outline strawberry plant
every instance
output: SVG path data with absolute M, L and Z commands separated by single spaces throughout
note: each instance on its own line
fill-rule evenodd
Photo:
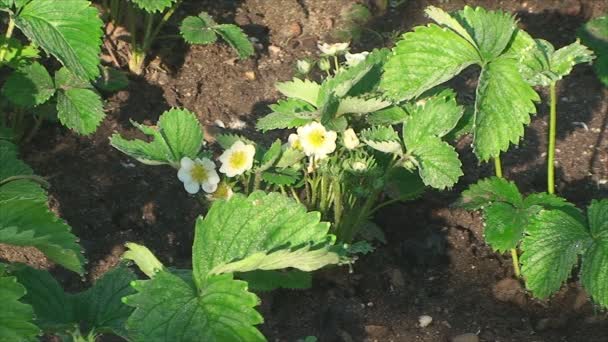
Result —
M 99 57 L 102 29 L 102 23 L 95 8 L 86 0 L 51 1 L 47 0 L 1 0 L 0 11 L 8 17 L 8 24 L 3 38 L 0 38 L 0 67 L 11 70 L 3 84 L 0 93 L 0 104 L 3 112 L 0 116 L 0 127 L 9 128 L 15 132 L 17 139 L 28 138 L 35 134 L 43 119 L 57 117 L 63 125 L 82 134 L 88 134 L 94 131 L 104 117 L 103 106 L 101 98 L 90 83 L 100 75 Z M 52 76 L 40 60 L 40 50 L 58 60 L 63 66 Z M 31 42 L 26 45 L 14 36 L 16 27 Z M 31 119 L 29 115 L 33 118 L 33 128 L 29 129 Z
M 172 17 L 177 9 L 181 4 L 183 0 L 103 0 L 104 6 L 109 12 L 110 21 L 115 25 L 124 25 L 128 28 L 131 40 L 131 48 L 129 52 L 128 62 L 129 70 L 138 75 L 142 73 L 147 55 L 155 41 L 160 38 L 172 38 L 172 36 L 159 36 L 163 28 Z M 235 50 L 240 58 L 245 59 L 254 53 L 253 46 L 241 28 L 233 24 L 218 24 L 207 12 L 202 12 L 197 16 L 188 16 L 181 22 L 179 30 L 184 40 L 191 44 L 200 44 L 204 45 L 214 43 L 219 36 Z M 143 23 L 143 27 L 138 26 Z

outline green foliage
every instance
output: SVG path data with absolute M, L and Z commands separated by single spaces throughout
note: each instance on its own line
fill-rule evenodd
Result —
M 441 26 L 431 24 L 425 27 L 416 27 L 413 32 L 406 33 L 393 50 L 393 54 L 386 63 L 381 87 L 395 100 L 406 100 L 414 98 L 428 90 L 450 79 L 472 64 L 478 64 L 482 69 L 478 84 L 473 123 L 474 151 L 479 159 L 484 161 L 497 156 L 508 148 L 510 143 L 517 143 L 523 134 L 523 126 L 530 121 L 529 114 L 537 112 L 533 102 L 541 100 L 521 75 L 516 57 L 507 46 L 517 32 L 513 17 L 502 12 L 487 11 L 481 8 L 473 9 L 467 6 L 463 10 L 451 15 L 437 8 L 431 7 L 427 8 L 427 14 Z
M 12 68 L 15 69 L 28 64 L 39 57 L 39 52 L 38 48 L 31 44 L 24 46 L 18 39 L 10 38 L 0 37 L 0 46 L 5 46 L 5 55 L 3 59 L 4 60 L 0 60 L 0 66 L 7 65 Z
M 81 80 L 65 68 L 61 68 L 55 75 L 55 84 L 57 88 L 57 107 L 58 117 L 62 124 L 71 129 L 81 134 L 89 134 L 95 131 L 105 116 L 103 109 L 103 103 L 100 95 L 96 92 L 89 82 Z
M 95 86 L 99 89 L 106 92 L 115 92 L 124 89 L 129 85 L 129 81 L 125 73 L 115 68 L 103 66 L 101 69 L 101 74 L 95 83 Z
M 35 323 L 41 327 L 45 332 L 60 333 L 77 329 L 80 333 L 88 334 L 112 333 L 126 338 L 125 322 L 133 310 L 122 302 L 121 298 L 135 292 L 130 285 L 136 278 L 132 272 L 124 267 L 120 266 L 106 273 L 90 288 L 80 293 L 72 294 L 64 292 L 58 282 L 46 271 L 37 270 L 23 265 L 13 267 L 12 273 L 27 290 L 27 294 L 23 297 L 22 301 L 32 306 L 35 314 Z
M 22 285 L 18 283 L 15 277 L 6 275 L 0 265 L 0 301 L 3 305 L 3 309 L 0 312 L 0 341 L 36 341 L 40 330 L 37 326 L 32 323 L 34 317 L 34 313 L 31 306 L 23 303 L 19 300 L 26 294 L 26 290 Z
M 608 16 L 603 16 L 594 19 L 588 22 L 578 31 L 578 35 L 584 44 L 590 47 L 594 51 L 597 56 L 597 58 L 594 63 L 594 67 L 595 71 L 602 83 L 606 86 L 608 86 Z
M 224 149 L 228 149 L 233 146 L 232 145 L 238 141 L 242 141 L 243 143 L 250 144 L 255 144 L 254 142 L 240 135 L 232 134 L 219 134 L 216 138 L 216 142 Z
M 292 81 L 284 82 L 280 82 L 275 85 L 276 89 L 282 94 L 290 98 L 304 101 L 314 106 L 318 106 L 318 98 L 321 87 L 318 83 L 306 79 L 302 80 L 294 77 Z
M 44 0 L 32 0 L 22 7 L 15 19 L 16 25 L 29 39 L 48 53 L 56 58 L 75 75 L 81 78 L 91 80 L 95 79 L 99 74 L 98 66 L 102 32 L 102 22 L 99 17 L 97 9 L 87 0 L 62 0 L 61 6 L 57 6 L 57 2 Z
M 251 56 L 254 52 L 253 46 L 246 35 L 239 26 L 231 24 L 217 24 L 207 12 L 202 12 L 197 16 L 189 16 L 184 19 L 180 27 L 181 34 L 186 41 L 191 44 L 207 44 L 214 43 L 217 39 L 217 35 L 221 36 L 238 54 L 239 58 L 243 59 Z
M 158 272 L 164 269 L 163 265 L 153 254 L 149 249 L 144 246 L 139 245 L 134 243 L 128 243 L 125 245 L 128 249 L 122 256 L 123 259 L 133 261 L 144 274 L 151 278 Z
M 25 177 L 21 179 L 14 178 L 21 176 L 33 176 L 33 170 L 24 162 L 18 159 L 16 146 L 4 140 L 0 140 L 0 182 L 5 183 L 0 186 L 0 201 L 9 200 L 19 198 L 24 198 L 44 201 L 46 198 L 46 193 L 39 184 Z M 13 181 L 8 181 L 9 177 L 13 177 Z
M 560 210 L 551 210 L 541 211 L 532 221 L 522 242 L 522 272 L 526 279 L 527 286 L 536 297 L 545 298 L 559 289 L 561 285 L 568 277 L 581 256 L 582 262 L 580 278 L 584 287 L 595 301 L 604 307 L 608 307 L 607 283 L 608 277 L 608 200 L 594 201 L 588 207 L 586 220 L 580 213 L 573 213 Z
M 145 134 L 153 137 L 152 141 L 148 142 L 138 139 L 128 140 L 115 133 L 110 139 L 111 145 L 126 154 L 147 165 L 156 165 L 167 164 L 178 167 L 180 162 L 183 157 L 196 158 L 203 144 L 203 132 L 197 117 L 192 113 L 186 110 L 172 109 L 161 115 L 156 126 L 147 126 L 133 122 L 131 123 Z
M 471 210 L 482 209 L 484 214 L 485 229 L 484 234 L 486 241 L 495 250 L 502 252 L 517 247 L 524 234 L 530 226 L 532 220 L 542 209 L 557 209 L 575 214 L 576 210 L 572 204 L 554 195 L 543 193 L 533 194 L 525 198 L 520 193 L 516 185 L 502 178 L 494 177 L 481 180 L 477 184 L 471 185 L 469 189 L 463 192 L 458 204 L 463 207 Z
M 406 146 L 415 159 L 419 169 L 420 176 L 425 184 L 441 190 L 447 187 L 452 187 L 463 174 L 461 168 L 462 165 L 454 148 L 447 143 L 435 137 L 425 137 L 424 139 L 417 141 L 414 146 Z
M 45 102 L 51 98 L 55 92 L 55 86 L 51 77 L 46 69 L 38 61 L 28 65 L 24 65 L 11 74 L 2 87 L 2 95 L 8 99 L 14 106 L 25 108 L 31 108 L 39 105 Z
M 260 118 L 256 124 L 256 128 L 260 130 L 265 131 L 276 129 L 292 128 L 302 126 L 310 122 L 315 118 L 313 113 L 315 109 L 312 105 L 304 101 L 295 98 L 291 98 L 286 100 L 280 100 L 275 104 L 269 106 L 273 112 L 262 118 Z
M 168 8 L 172 6 L 175 0 L 130 0 L 133 2 L 141 9 L 147 12 L 161 12 Z
M 152 279 L 133 282 L 136 293 L 124 299 L 128 305 L 136 308 L 126 324 L 130 339 L 137 341 L 266 341 L 255 325 L 262 323 L 263 319 L 254 309 L 260 300 L 252 293 L 248 292 L 248 283 L 233 279 L 233 272 L 252 271 L 256 273 L 240 273 L 243 279 L 252 279 L 254 288 L 269 289 L 279 287 L 301 288 L 310 284 L 310 279 L 298 273 L 259 272 L 260 269 L 273 270 L 284 268 L 297 268 L 310 270 L 341 261 L 337 253 L 330 251 L 334 237 L 327 234 L 329 224 L 320 222 L 320 213 L 307 213 L 305 207 L 288 198 L 276 193 L 255 192 L 247 197 L 236 193 L 230 200 L 214 202 L 205 218 L 199 217 L 196 224 L 193 252 L 193 271 L 165 269 L 148 251 L 133 244 L 127 245 L 133 252 L 130 256 Z

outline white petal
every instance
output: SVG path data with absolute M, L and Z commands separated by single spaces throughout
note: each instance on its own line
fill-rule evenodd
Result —
M 220 179 L 220 178 L 216 171 L 214 170 L 207 170 L 208 172 L 208 177 L 207 182 L 210 183 L 219 183 Z
M 196 194 L 199 190 L 200 189 L 200 185 L 196 182 L 185 182 L 184 185 L 185 190 L 189 193 L 192 194 Z
M 192 168 L 194 165 L 194 161 L 188 157 L 183 157 L 180 162 L 181 169 L 182 168 L 188 170 L 192 169 Z
M 210 193 L 212 193 L 216 191 L 218 187 L 218 184 L 216 183 L 211 183 L 207 182 L 202 184 L 202 188 L 205 192 Z
M 226 162 L 229 158 L 232 153 L 232 151 L 233 150 L 229 149 L 223 152 L 218 159 L 221 163 L 226 163 Z
M 207 158 L 202 158 L 201 160 L 200 158 L 200 163 L 203 167 L 209 171 L 210 170 L 214 170 L 216 167 L 215 163 L 209 159 Z
M 238 150 L 242 148 L 246 145 L 240 140 L 237 140 L 230 148 L 230 150 Z
M 177 176 L 179 180 L 185 183 L 190 182 L 192 182 L 192 179 L 190 171 L 192 171 L 184 168 L 180 168 L 178 171 Z

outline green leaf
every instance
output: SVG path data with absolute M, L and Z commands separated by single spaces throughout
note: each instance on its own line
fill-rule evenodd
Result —
M 589 223 L 590 231 L 593 236 L 597 238 L 608 238 L 608 236 L 604 236 L 608 233 L 608 198 L 600 201 L 594 199 L 588 209 L 588 219 Z
M 281 169 L 277 168 L 272 170 L 264 171 L 261 175 L 263 180 L 267 183 L 280 186 L 293 185 L 298 182 L 301 178 L 301 173 L 298 171 L 291 168 L 287 168 Z
M 521 246 L 523 253 L 520 259 L 522 264 L 522 273 L 526 280 L 526 286 L 536 297 L 545 298 L 558 290 L 571 273 L 572 268 L 578 260 L 578 256 L 589 243 L 590 237 L 584 225 L 577 219 L 560 210 L 552 210 L 548 211 L 540 211 L 528 226 Z
M 0 140 L 0 181 L 6 180 L 7 178 L 17 176 L 26 176 L 33 175 L 32 169 L 17 157 L 17 150 L 16 146 L 9 142 Z M 33 199 L 42 201 L 46 201 L 46 194 L 39 184 L 27 179 L 21 179 L 8 182 L 0 186 L 0 201 L 18 198 L 22 198 Z
M 228 149 L 233 146 L 232 145 L 238 141 L 241 141 L 246 144 L 250 144 L 254 145 L 256 144 L 252 141 L 240 135 L 227 133 L 228 134 L 220 134 L 216 137 L 216 141 L 224 150 Z
M 83 274 L 82 266 L 84 262 L 80 247 L 77 243 L 77 239 L 70 231 L 70 227 L 48 210 L 45 201 L 27 199 L 13 199 L 0 202 L 2 209 L 0 213 L 0 242 L 20 246 L 31 246 L 35 247 L 45 254 L 48 258 L 68 269 Z
M 130 0 L 133 2 L 141 9 L 147 12 L 161 12 L 168 8 L 172 6 L 175 0 Z
M 499 155 L 501 151 L 506 151 L 511 143 L 517 144 L 524 133 L 524 126 L 530 122 L 530 114 L 537 112 L 534 102 L 541 100 L 534 90 L 522 77 L 518 70 L 516 61 L 509 58 L 500 58 L 487 64 L 482 70 L 477 88 L 477 94 L 475 106 L 475 123 L 473 135 L 473 142 L 474 152 L 481 161 L 486 161 Z
M 217 24 L 209 14 L 205 12 L 201 12 L 198 16 L 187 16 L 182 22 L 180 26 L 180 31 L 185 41 L 191 44 L 208 44 L 213 43 L 217 40 L 217 36 L 213 28 Z
M 608 200 L 605 199 L 600 201 L 593 200 L 588 209 L 588 218 L 591 236 L 593 237 L 593 243 L 586 252 L 584 256 L 581 271 L 581 280 L 583 285 L 595 301 L 604 307 L 608 307 Z
M 259 270 L 255 271 L 238 274 L 238 277 L 247 282 L 250 289 L 257 291 L 270 291 L 281 288 L 294 290 L 295 289 L 309 289 L 312 285 L 312 277 L 310 273 L 297 270 L 283 271 L 266 271 Z
M 133 243 L 129 243 L 125 244 L 128 250 L 123 254 L 122 258 L 126 260 L 132 260 L 144 274 L 151 278 L 158 272 L 165 269 L 163 265 L 154 255 L 147 247 Z
M 558 80 L 569 74 L 574 66 L 581 63 L 588 63 L 592 61 L 594 57 L 593 52 L 583 45 L 577 41 L 558 50 L 553 53 L 550 60 L 551 70 L 556 76 Z
M 33 44 L 23 46 L 20 41 L 14 38 L 10 38 L 0 37 L 0 45 L 5 47 L 5 52 L 4 59 L 0 62 L 0 66 L 5 64 L 14 69 L 25 66 L 31 63 L 35 59 L 39 58 L 39 51 Z
M 115 92 L 127 88 L 129 81 L 125 72 L 122 71 L 115 68 L 103 66 L 101 69 L 101 76 L 96 80 L 95 85 L 100 90 L 108 92 Z
M 288 147 L 284 150 L 276 164 L 276 168 L 286 168 L 291 167 L 299 163 L 305 156 L 304 152 L 300 150 Z
M 373 126 L 373 127 L 365 129 L 360 133 L 361 139 L 367 145 L 376 150 L 386 153 L 396 154 L 399 155 L 403 153 L 403 148 L 396 131 L 390 126 Z
M 247 197 L 240 195 L 234 195 L 230 200 L 214 202 L 206 217 L 197 219 L 195 231 L 195 240 L 193 250 L 193 260 L 194 278 L 199 286 L 213 269 L 240 259 L 244 259 L 256 253 L 263 253 L 280 248 L 292 248 L 301 246 L 305 244 L 318 245 L 326 242 L 329 223 L 320 222 L 320 214 L 316 212 L 307 213 L 306 208 L 293 200 L 277 193 L 266 194 L 262 192 L 255 192 Z
M 385 188 L 385 191 L 390 198 L 405 201 L 415 199 L 424 193 L 425 186 L 419 175 L 409 171 L 404 168 L 394 168 L 388 172 Z
M 465 28 L 461 24 L 458 20 L 454 19 L 451 15 L 440 8 L 433 6 L 428 6 L 425 10 L 425 14 L 434 21 L 441 26 L 445 26 L 451 29 L 457 33 L 469 42 L 472 46 L 477 47 L 477 44 L 473 38 Z
M 267 170 L 275 164 L 281 155 L 282 149 L 282 142 L 278 138 L 264 154 L 261 161 L 260 165 L 257 170 L 259 172 Z
M 315 115 L 314 115 L 315 108 L 308 103 L 301 100 L 291 98 L 286 100 L 280 100 L 275 104 L 269 106 L 273 112 L 270 114 L 258 120 L 256 127 L 259 130 L 266 131 L 276 129 L 282 129 L 293 128 L 305 125 L 315 119 Z
M 126 304 L 136 308 L 126 323 L 131 341 L 173 341 L 177 342 L 198 341 L 220 342 L 227 341 L 265 341 L 264 337 L 254 326 L 263 322 L 263 317 L 252 308 L 258 304 L 259 300 L 255 295 L 247 291 L 247 283 L 232 279 L 232 274 L 224 275 L 210 276 L 197 288 L 193 282 L 165 271 L 160 271 L 153 279 L 136 281 L 133 286 L 138 292 L 125 298 Z
M 34 341 L 38 340 L 37 336 L 40 332 L 40 329 L 32 323 L 33 317 L 33 308 L 29 305 L 23 304 L 20 300 L 26 293 L 25 287 L 18 283 L 15 277 L 11 277 L 0 274 L 0 298 L 3 308 L 0 312 L 0 341 Z
M 453 142 L 459 139 L 464 136 L 472 133 L 474 128 L 474 108 L 471 106 L 466 106 L 462 116 L 454 128 L 449 133 L 444 136 L 444 140 Z
M 2 95 L 8 99 L 13 105 L 24 108 L 31 108 L 39 105 L 49 100 L 55 92 L 55 87 L 52 79 L 45 67 L 37 62 L 20 67 L 9 76 L 2 88 Z
M 508 48 L 504 53 L 503 56 L 512 58 L 517 60 L 517 65 L 522 76 L 530 85 L 537 86 L 537 85 L 548 86 L 551 82 L 553 76 L 550 70 L 550 63 L 549 59 L 554 50 L 552 45 L 548 42 L 538 39 L 534 39 L 526 32 L 520 29 L 516 29 L 513 39 Z
M 149 142 L 137 139 L 133 140 L 126 140 L 116 133 L 112 135 L 110 142 L 113 147 L 145 164 L 152 165 L 168 164 L 177 167 L 183 157 L 196 158 L 203 144 L 203 132 L 197 117 L 192 113 L 186 110 L 180 109 L 172 109 L 162 114 L 158 121 L 157 125 L 153 127 L 139 124 L 132 122 L 135 126 L 145 134 L 153 137 L 153 140 Z
M 408 118 L 408 116 L 404 109 L 398 106 L 390 106 L 390 107 L 376 111 L 367 115 L 367 123 L 373 126 L 378 125 L 392 125 L 402 123 Z
M 241 272 L 245 272 L 257 270 L 276 270 L 290 268 L 297 269 L 308 272 L 317 270 L 327 265 L 336 264 L 340 263 L 340 256 L 327 245 L 320 248 L 316 248 L 310 245 L 305 245 L 304 247 L 293 249 L 281 249 L 277 251 L 269 253 L 265 252 L 259 252 L 249 255 L 243 259 L 214 267 L 208 274 L 219 274 Z
M 578 35 L 583 43 L 591 48 L 595 52 L 598 57 L 594 63 L 594 68 L 596 73 L 604 85 L 608 87 L 608 16 L 603 16 L 589 21 L 582 27 L 578 30 Z
M 223 38 L 233 49 L 237 51 L 239 58 L 244 59 L 252 55 L 253 55 L 254 51 L 252 43 L 249 40 L 247 36 L 240 27 L 232 24 L 221 24 L 214 27 L 215 32 Z
M 95 92 L 91 85 L 87 82 L 83 81 L 73 74 L 66 68 L 61 68 L 55 75 L 55 84 L 57 88 L 57 105 L 58 117 L 62 124 L 71 129 L 81 134 L 89 134 L 95 131 L 105 116 L 103 109 L 103 103 L 99 94 Z
M 410 117 L 404 125 L 403 136 L 405 144 L 407 148 L 414 148 L 426 140 L 424 139 L 432 136 L 441 138 L 449 132 L 456 126 L 464 111 L 463 107 L 458 105 L 456 101 L 456 94 L 450 89 L 446 89 L 438 94 L 429 98 L 421 100 L 407 107 Z
M 349 97 L 345 97 L 340 99 L 337 111 L 335 115 L 338 116 L 345 114 L 365 114 L 375 112 L 391 105 L 391 103 L 383 100 L 379 98 L 371 98 Z
M 314 106 L 317 106 L 317 101 L 319 93 L 321 86 L 315 82 L 307 79 L 303 80 L 294 77 L 292 81 L 284 82 L 280 82 L 275 85 L 276 89 L 284 95 L 288 97 L 304 101 Z
M 490 205 L 484 210 L 484 224 L 485 222 L 484 236 L 486 241 L 495 251 L 504 252 L 511 249 L 516 248 L 523 235 L 525 229 L 528 223 L 528 213 L 524 210 L 517 208 L 510 204 L 502 202 L 498 202 Z
M 90 2 L 85 0 L 62 0 L 59 7 L 55 1 L 41 0 L 33 0 L 26 4 L 15 18 L 16 24 L 27 37 L 47 52 L 55 57 L 74 74 L 81 78 L 92 80 L 99 76 L 99 58 L 103 24 L 96 8 L 92 6 Z
M 442 189 L 453 186 L 463 174 L 461 168 L 462 165 L 454 148 L 448 144 L 435 137 L 427 137 L 420 142 L 410 151 L 418 163 L 420 175 L 425 185 L 431 186 L 437 189 Z
M 516 26 L 514 17 L 507 13 L 500 11 L 488 11 L 481 7 L 472 8 L 466 5 L 463 10 L 457 12 L 454 16 L 457 21 L 464 27 L 475 42 L 483 61 L 490 61 L 497 57 L 504 51 L 511 39 Z
M 475 210 L 491 204 L 495 202 L 501 202 L 508 203 L 516 207 L 523 207 L 523 199 L 515 183 L 505 180 L 507 179 L 496 177 L 491 177 L 483 179 L 472 185 L 466 190 L 462 192 L 458 205 L 467 209 Z
M 453 31 L 433 24 L 417 27 L 412 32 L 405 33 L 402 38 L 393 49 L 393 53 L 384 66 L 384 74 L 380 87 L 385 90 L 388 96 L 395 100 L 406 100 L 416 97 L 429 89 L 450 79 L 468 66 L 480 62 L 480 57 L 476 49 L 473 45 Z

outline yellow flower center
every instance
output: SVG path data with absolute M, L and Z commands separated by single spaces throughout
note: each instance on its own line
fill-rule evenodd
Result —
M 208 178 L 208 173 L 206 169 L 201 165 L 197 164 L 195 164 L 191 170 L 191 176 L 193 180 L 199 183 L 204 183 Z
M 233 169 L 241 169 L 245 167 L 246 161 L 246 153 L 243 151 L 237 151 L 233 153 L 232 154 L 228 161 L 229 166 Z
M 309 134 L 308 139 L 309 143 L 316 148 L 322 147 L 325 141 L 325 135 L 323 131 L 321 130 L 314 130 Z

